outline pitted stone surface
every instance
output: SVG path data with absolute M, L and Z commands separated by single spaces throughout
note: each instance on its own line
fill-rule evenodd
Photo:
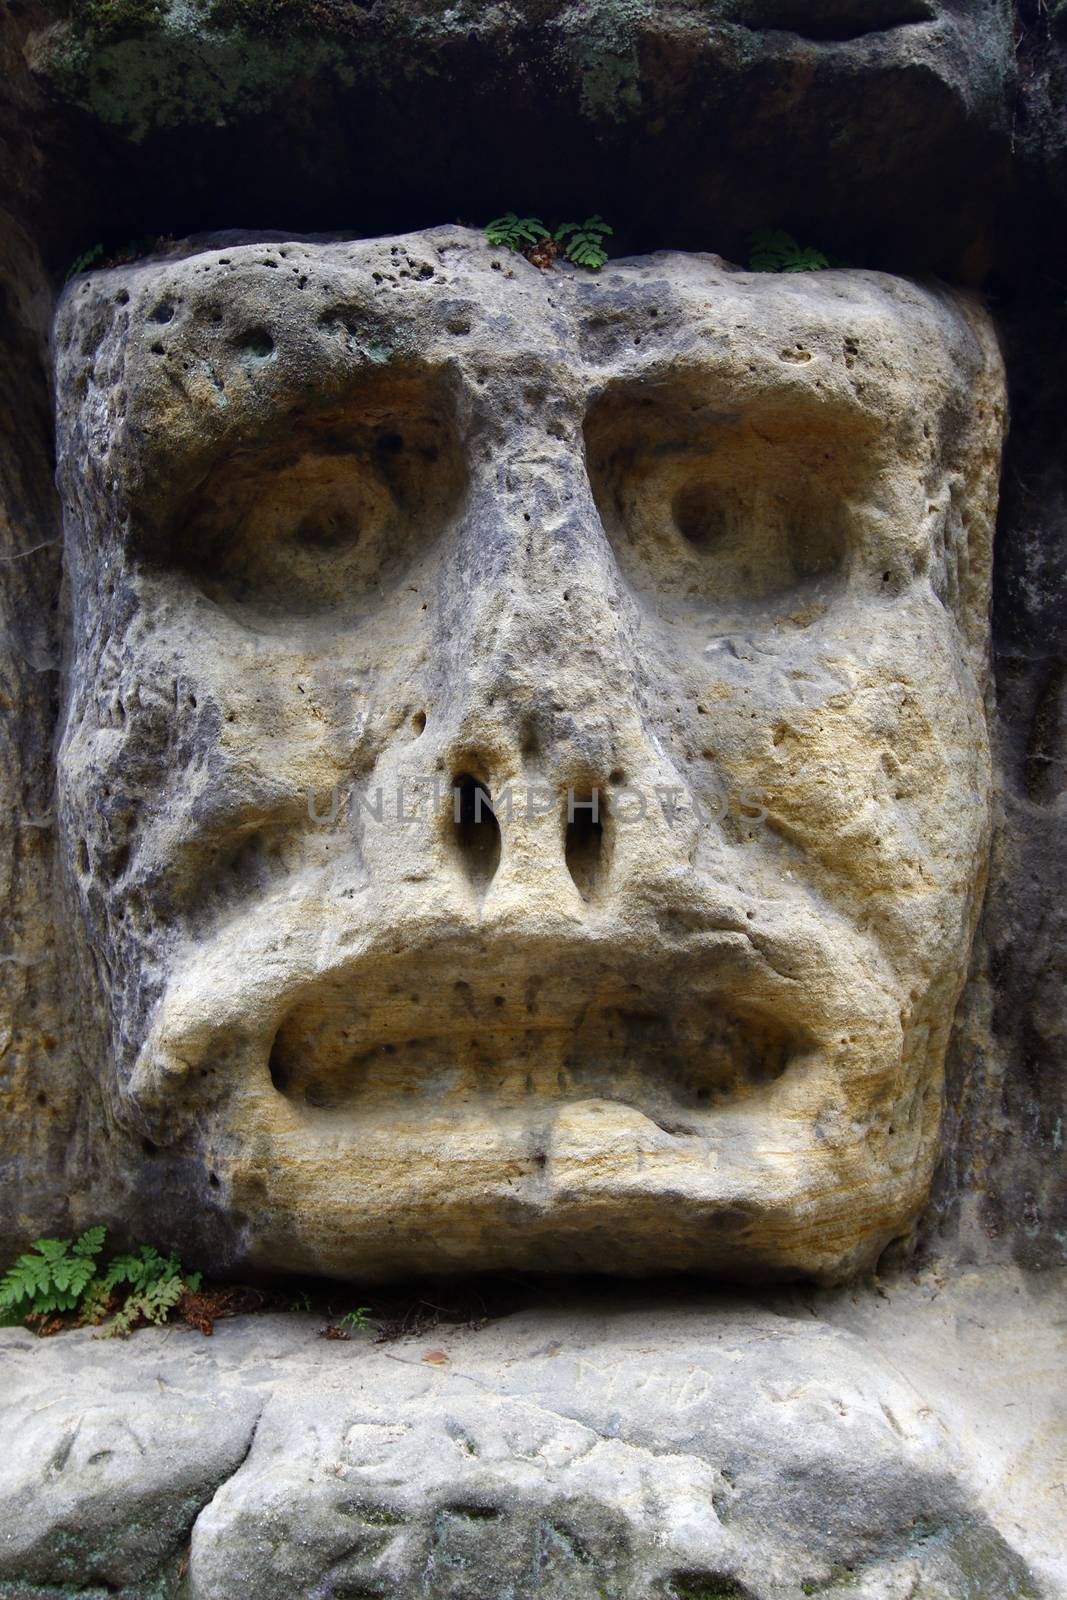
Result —
M 938 1149 L 942 1062 L 986 867 L 989 775 L 984 709 L 990 544 L 1003 420 L 1003 377 L 989 320 L 974 302 L 875 273 L 750 276 L 706 255 L 616 261 L 598 277 L 538 270 L 459 229 L 370 242 L 205 240 L 177 258 L 91 275 L 67 291 L 55 330 L 61 473 L 75 642 L 59 762 L 61 838 L 84 1008 L 84 1064 L 129 1136 L 103 1155 L 154 1223 L 225 1260 L 356 1277 L 512 1265 L 635 1272 L 683 1266 L 839 1278 L 871 1260 L 921 1206 Z

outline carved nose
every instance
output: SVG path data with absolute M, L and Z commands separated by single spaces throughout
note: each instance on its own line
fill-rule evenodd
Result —
M 577 918 L 612 899 L 634 840 L 622 840 L 610 799 L 621 786 L 677 782 L 648 723 L 649 696 L 642 688 L 641 614 L 621 575 L 592 497 L 579 444 L 557 455 L 549 442 L 535 464 L 513 463 L 473 502 L 460 538 L 458 571 L 462 578 L 448 594 L 439 659 L 448 665 L 440 696 L 450 728 L 442 754 L 455 800 L 445 839 L 451 862 L 488 914 L 510 906 L 536 915 L 553 907 Z M 659 855 L 674 851 L 673 839 Z

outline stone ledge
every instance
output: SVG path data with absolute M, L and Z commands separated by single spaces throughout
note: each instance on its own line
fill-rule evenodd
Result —
M 197 1600 L 403 1596 L 408 1600 L 519 1600 L 519 1596 L 790 1600 L 813 1594 L 892 1600 L 919 1593 L 941 1600 L 1067 1595 L 1067 1563 L 1060 1543 L 1064 1466 L 1064 1279 L 972 1273 L 943 1288 L 933 1276 L 894 1290 L 736 1298 L 699 1293 L 665 1308 L 630 1291 L 387 1344 L 321 1341 L 315 1320 L 293 1313 L 222 1322 L 211 1342 L 179 1329 L 143 1332 L 120 1348 L 77 1333 L 41 1343 L 18 1331 L 0 1334 L 5 1389 L 0 1497 L 0 1596 L 123 1594 L 128 1600 L 178 1594 Z

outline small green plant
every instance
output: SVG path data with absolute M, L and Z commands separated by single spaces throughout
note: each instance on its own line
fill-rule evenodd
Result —
M 581 223 L 562 223 L 555 229 L 553 237 L 563 245 L 565 255 L 576 264 L 597 272 L 609 258 L 603 241 L 614 232 L 612 228 L 599 214 L 594 214 Z
M 64 281 L 68 284 L 72 278 L 98 264 L 106 268 L 127 264 L 151 253 L 167 243 L 170 236 L 160 235 L 150 235 L 131 239 L 107 252 L 99 242 L 87 250 L 71 264 Z
M 78 1309 L 96 1275 L 96 1259 L 102 1248 L 106 1231 L 102 1226 L 88 1229 L 77 1241 L 42 1238 L 35 1241 L 31 1250 L 19 1256 L 0 1281 L 0 1309 L 9 1324 L 31 1318 L 41 1318 Z
M 177 1255 L 162 1256 L 153 1246 L 142 1245 L 136 1253 L 114 1258 L 101 1281 L 102 1295 L 109 1296 L 122 1285 L 128 1285 L 123 1303 L 101 1337 L 124 1337 L 142 1321 L 162 1325 L 185 1292 L 195 1293 L 200 1287 L 201 1273 L 184 1273 Z
M 513 210 L 490 222 L 484 230 L 488 242 L 492 245 L 520 253 L 540 267 L 550 268 L 554 259 L 561 254 L 577 265 L 597 272 L 609 258 L 603 241 L 614 232 L 612 228 L 599 214 L 594 214 L 581 223 L 563 222 L 550 230 L 538 216 L 519 217 Z
M 361 1306 L 345 1313 L 340 1319 L 342 1325 L 356 1332 L 364 1332 L 369 1330 L 370 1324 L 369 1320 L 371 1308 L 367 1306 Z
M 549 231 L 540 219 L 535 217 L 519 218 L 515 212 L 509 212 L 487 224 L 484 231 L 488 242 L 492 245 L 520 253 L 551 237 Z
M 77 1241 L 42 1238 L 16 1260 L 0 1281 L 0 1317 L 6 1325 L 24 1323 L 40 1332 L 99 1323 L 113 1314 L 101 1337 L 123 1337 L 141 1322 L 164 1323 L 184 1294 L 198 1292 L 202 1275 L 184 1270 L 176 1254 L 162 1255 L 152 1246 L 143 1245 L 131 1254 L 116 1256 L 103 1271 L 98 1261 L 107 1234 L 104 1226 L 89 1228 Z
M 762 227 L 753 231 L 750 238 L 750 269 L 755 272 L 804 272 L 827 269 L 830 265 L 829 257 L 813 247 L 801 247 L 792 235 L 780 229 Z
M 103 257 L 103 243 L 97 243 L 85 251 L 73 261 L 68 270 L 64 281 L 68 282 L 77 275 L 87 270 Z

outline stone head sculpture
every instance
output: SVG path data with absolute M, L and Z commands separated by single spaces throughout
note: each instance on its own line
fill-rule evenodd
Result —
M 456 228 L 389 241 L 204 244 L 175 259 L 96 273 L 68 290 L 55 329 L 60 471 L 69 565 L 70 662 L 59 764 L 61 835 L 83 1004 L 85 1064 L 139 1161 L 182 1166 L 181 1202 L 160 1178 L 158 1203 L 220 1218 L 233 1256 L 268 1267 L 364 1277 L 509 1266 L 637 1272 L 676 1268 L 839 1277 L 870 1262 L 921 1206 L 937 1155 L 944 1055 L 983 883 L 990 793 L 985 714 L 989 558 L 1004 410 L 1002 371 L 988 319 L 964 298 L 865 271 L 753 276 L 707 256 L 661 255 L 587 273 L 542 272 Z

